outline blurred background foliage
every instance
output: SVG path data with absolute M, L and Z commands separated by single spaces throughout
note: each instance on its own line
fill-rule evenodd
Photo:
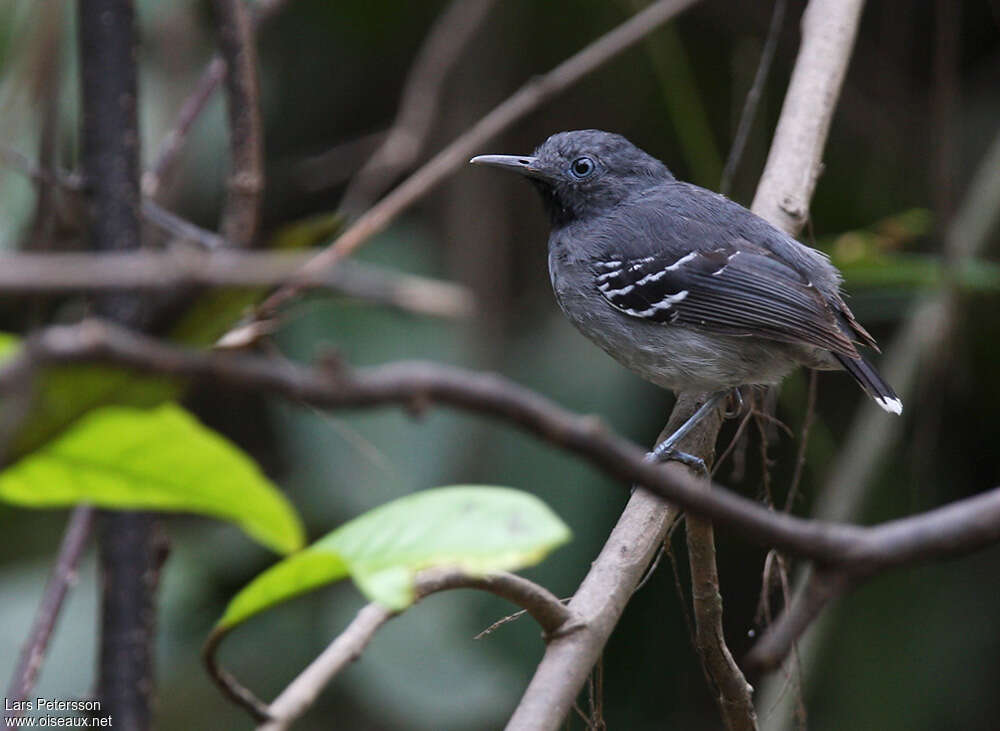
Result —
M 981 258 L 947 270 L 941 257 L 943 234 L 1000 122 L 1000 4 L 995 0 L 883 0 L 869 3 L 830 138 L 805 240 L 817 242 L 843 268 L 853 310 L 883 344 L 921 296 L 955 278 L 958 322 L 946 344 L 920 363 L 917 389 L 907 401 L 901 436 L 885 456 L 859 519 L 868 522 L 907 514 L 993 487 L 999 482 L 1000 269 L 995 237 Z M 628 374 L 574 331 L 553 305 L 546 270 L 546 222 L 529 185 L 469 168 L 459 172 L 364 249 L 358 258 L 394 269 L 452 279 L 473 288 L 479 305 L 474 319 L 457 324 L 314 295 L 295 303 L 273 343 L 284 357 L 303 361 L 333 347 L 355 365 L 421 358 L 497 370 L 580 412 L 599 414 L 618 431 L 640 443 L 651 443 L 668 414 L 672 397 Z M 564 597 L 579 583 L 623 505 L 627 492 L 585 465 L 508 428 L 452 412 L 432 410 L 417 420 L 393 411 L 330 415 L 285 402 L 214 388 L 191 393 L 186 402 L 202 419 L 248 449 L 304 515 L 310 540 L 374 505 L 415 490 L 448 483 L 502 483 L 535 492 L 573 528 L 574 540 L 528 574 Z M 999 548 L 960 561 L 895 572 L 859 589 L 832 610 L 828 638 L 807 671 L 804 699 L 811 729 L 993 729 L 1000 714 Z M 264 231 L 294 235 L 306 217 L 335 211 L 346 184 L 392 121 L 407 72 L 443 2 L 293 0 L 259 35 L 268 176 Z M 707 0 L 492 141 L 481 152 L 527 152 L 556 130 L 596 127 L 620 132 L 666 162 L 678 176 L 715 189 L 767 31 L 771 2 Z M 500 600 L 467 591 L 431 597 L 384 629 L 363 657 L 330 688 L 300 728 L 481 729 L 502 726 L 544 648 L 532 622 L 517 621 L 476 642 L 471 637 L 510 611 Z M 158 728 L 245 728 L 246 719 L 217 692 L 199 666 L 199 647 L 229 598 L 274 559 L 231 527 L 201 519 L 169 517 L 172 546 L 160 597 Z M 508 0 L 495 6 L 448 76 L 424 160 L 532 76 L 547 70 L 634 11 L 630 0 Z M 718 728 L 718 717 L 690 642 L 669 566 L 666 562 L 634 598 L 604 657 L 604 717 L 613 729 Z M 5 143 L 29 155 L 74 168 L 78 150 L 79 102 L 73 4 L 58 0 L 10 0 L 0 5 L 0 123 Z M 142 145 L 147 162 L 213 50 L 214 34 L 207 2 L 139 0 Z M 343 627 L 362 602 L 352 586 L 339 585 L 255 618 L 226 641 L 222 659 L 264 697 L 271 697 Z M 0 506 L 0 677 L 7 681 L 44 584 L 66 514 Z M 218 95 L 197 124 L 165 198 L 169 208 L 214 229 L 228 165 L 223 103 Z M 90 693 L 94 673 L 96 574 L 89 559 L 62 620 L 37 694 L 75 698 Z M 846 377 L 822 374 L 797 513 L 807 515 L 865 398 Z M 70 202 L 42 230 L 35 218 L 37 190 L 16 171 L 0 169 L 0 248 L 79 249 Z M 730 195 L 748 205 L 764 161 L 796 49 L 803 2 L 790 0 L 767 88 Z M 755 630 L 763 551 L 721 531 L 718 536 L 728 638 L 735 653 L 746 651 Z M 797 437 L 776 431 L 769 455 L 772 488 L 779 503 L 790 484 L 807 393 L 808 374 L 798 372 L 785 383 L 776 412 Z M 88 306 L 81 298 L 0 299 L 0 329 L 21 334 L 48 322 L 77 320 Z M 723 464 L 718 479 L 752 498 L 763 492 L 759 436 L 753 428 L 742 469 Z M 735 428 L 724 429 L 720 452 Z

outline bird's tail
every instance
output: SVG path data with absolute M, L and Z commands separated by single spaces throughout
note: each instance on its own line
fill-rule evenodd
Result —
M 853 357 L 835 353 L 836 357 L 844 368 L 858 383 L 863 389 L 882 409 L 895 414 L 902 414 L 902 402 L 895 392 L 885 381 L 873 366 L 862 357 Z

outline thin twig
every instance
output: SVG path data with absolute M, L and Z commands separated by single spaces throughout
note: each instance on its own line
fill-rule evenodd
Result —
M 398 175 L 411 167 L 423 150 L 441 106 L 441 97 L 445 80 L 497 0 L 452 0 L 432 26 L 408 73 L 400 101 L 399 110 L 388 134 L 351 182 L 343 196 L 340 208 L 350 214 L 366 210 L 379 197 Z
M 789 512 L 796 499 L 804 470 L 810 429 L 815 416 L 815 409 L 817 393 L 818 375 L 817 370 L 810 370 L 808 386 L 806 408 L 801 428 L 793 477 L 785 501 L 784 511 Z
M 66 528 L 53 569 L 27 639 L 24 645 L 8 690 L 4 716 L 5 720 L 21 715 L 23 711 L 18 708 L 30 695 L 44 660 L 48 646 L 66 597 L 77 578 L 77 569 L 91 536 L 94 519 L 94 508 L 82 504 L 74 509 Z
M 851 585 L 851 578 L 844 573 L 812 570 L 803 588 L 775 623 L 771 624 L 744 659 L 744 665 L 748 672 L 759 674 L 777 668 L 792 650 L 796 642 L 825 606 L 848 590 Z
M 335 265 L 389 225 L 400 214 L 464 164 L 487 141 L 542 104 L 635 43 L 698 0 L 658 0 L 547 73 L 532 79 L 419 169 L 363 215 L 325 250 L 302 268 L 299 276 L 306 278 Z M 294 281 L 275 292 L 257 308 L 257 317 L 265 319 L 272 317 L 279 307 L 297 295 L 302 288 Z M 230 342 L 241 343 L 243 338 L 223 336 Z
M 265 722 L 258 728 L 274 731 L 286 728 L 315 702 L 321 692 L 343 668 L 358 658 L 380 627 L 399 613 L 372 602 L 360 611 L 354 621 L 267 706 L 218 664 L 216 653 L 225 633 L 213 633 L 203 650 L 203 658 L 213 680 L 235 701 L 246 709 L 258 720 Z M 576 624 L 574 616 L 561 601 L 542 587 L 520 576 L 504 572 L 480 576 L 473 576 L 451 569 L 430 569 L 419 574 L 414 587 L 417 600 L 437 592 L 465 588 L 487 591 L 523 607 L 539 624 L 546 635 L 573 631 Z
M 214 95 L 226 74 L 226 62 L 217 54 L 210 60 L 196 83 L 194 88 L 181 104 L 175 124 L 162 138 L 152 166 L 142 175 L 142 190 L 145 195 L 155 200 L 159 198 L 164 186 L 164 182 L 173 171 L 192 127 L 209 101 Z
M 220 247 L 210 252 L 179 248 L 163 253 L 152 251 L 116 254 L 96 254 L 74 253 L 0 255 L 0 297 L 48 293 L 130 291 L 171 291 L 188 287 L 265 287 L 283 283 L 311 256 L 310 252 L 282 251 L 240 251 Z M 468 288 L 454 283 L 393 271 L 354 261 L 349 261 L 310 284 L 310 288 L 323 290 L 362 301 L 378 303 L 416 314 L 455 319 L 467 319 L 475 309 L 474 297 Z
M 259 211 L 264 185 L 263 154 L 263 136 L 254 29 L 249 8 L 242 0 L 213 0 L 219 28 L 219 49 L 226 66 L 225 83 L 229 124 L 231 171 L 229 176 L 227 197 L 222 210 L 220 233 L 237 247 L 246 248 L 254 241 L 259 221 Z
M 749 134 L 752 128 L 781 34 L 786 8 L 787 0 L 775 0 L 766 40 L 764 45 L 751 87 L 747 93 L 731 148 L 723 170 L 719 191 L 725 195 L 729 193 L 736 170 L 742 158 Z
M 215 54 L 206 66 L 191 92 L 181 105 L 174 125 L 163 137 L 154 157 L 155 161 L 142 177 L 142 190 L 145 195 L 155 200 L 161 195 L 165 183 L 173 173 L 192 127 L 206 107 L 227 74 L 227 64 L 220 54 Z M 252 17 L 254 31 L 281 11 L 290 0 L 260 0 L 256 6 L 256 12 Z
M 713 478 L 730 454 L 734 451 L 750 420 L 754 416 L 755 410 L 751 407 L 742 418 L 729 444 L 713 466 L 711 474 Z
M 27 156 L 15 149 L 5 144 L 0 144 L 0 163 L 16 169 L 30 179 L 36 182 L 78 192 L 83 189 L 83 181 L 82 176 L 55 169 L 50 169 L 37 165 Z

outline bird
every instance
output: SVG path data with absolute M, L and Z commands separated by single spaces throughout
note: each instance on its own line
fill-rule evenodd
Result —
M 479 155 L 469 162 L 515 172 L 527 178 L 540 194 L 549 219 L 548 268 L 557 303 L 576 328 L 624 366 L 657 386 L 672 390 L 710 392 L 710 398 L 679 431 L 685 433 L 729 393 L 742 386 L 775 386 L 795 367 L 846 371 L 884 411 L 902 414 L 901 400 L 858 348 L 879 349 L 874 339 L 856 319 L 841 294 L 842 276 L 825 253 L 808 246 L 727 197 L 676 178 L 665 164 L 617 134 L 592 129 L 561 132 L 548 137 L 531 155 Z M 666 454 L 683 434 L 675 433 L 657 453 Z

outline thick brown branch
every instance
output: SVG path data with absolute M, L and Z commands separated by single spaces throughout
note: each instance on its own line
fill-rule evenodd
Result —
M 494 417 L 513 424 L 543 440 L 586 459 L 607 474 L 626 483 L 638 483 L 689 512 L 735 529 L 754 542 L 782 550 L 855 575 L 866 576 L 896 566 L 970 553 L 1000 540 L 1000 487 L 920 515 L 892 521 L 870 528 L 808 520 L 770 510 L 713 483 L 713 490 L 705 490 L 703 482 L 671 466 L 647 463 L 643 449 L 607 430 L 595 419 L 574 414 L 536 393 L 498 375 L 478 373 L 455 367 L 421 362 L 400 362 L 352 371 L 338 363 L 310 368 L 258 356 L 180 348 L 96 320 L 73 326 L 53 326 L 26 340 L 22 351 L 0 368 L 0 393 L 23 386 L 26 374 L 35 373 L 44 366 L 66 363 L 93 362 L 277 395 L 326 410 L 399 406 L 415 411 L 437 404 Z
M 144 291 L 169 291 L 194 286 L 219 287 L 266 287 L 283 283 L 312 255 L 308 252 L 280 251 L 235 251 L 221 247 L 209 252 L 181 248 L 168 253 L 146 251 L 120 254 L 84 254 L 76 253 L 0 255 L 0 296 L 71 292 Z M 460 319 L 471 315 L 475 306 L 473 296 L 467 288 L 458 284 L 387 270 L 351 260 L 309 283 L 310 287 L 419 314 Z

